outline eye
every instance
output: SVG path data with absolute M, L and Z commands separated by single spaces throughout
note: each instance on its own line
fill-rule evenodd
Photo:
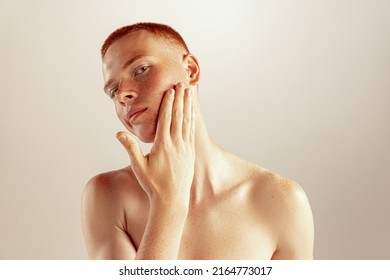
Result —
M 137 69 L 136 68 L 135 75 L 139 75 L 144 73 L 145 72 L 149 69 L 149 66 L 145 66 L 147 65 L 143 66 L 142 66 Z

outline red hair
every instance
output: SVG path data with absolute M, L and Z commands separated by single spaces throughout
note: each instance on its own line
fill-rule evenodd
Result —
M 151 33 L 169 41 L 182 48 L 189 53 L 189 50 L 184 40 L 179 33 L 169 26 L 162 24 L 147 22 L 142 22 L 122 27 L 116 30 L 109 35 L 102 46 L 101 51 L 101 55 L 102 59 L 103 59 L 108 49 L 112 44 L 112 43 L 126 35 L 133 32 L 141 30 L 145 30 Z

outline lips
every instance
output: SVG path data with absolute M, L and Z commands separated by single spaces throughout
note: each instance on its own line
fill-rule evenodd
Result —
M 136 108 L 132 110 L 131 110 L 127 113 L 126 118 L 130 124 L 131 124 L 135 123 L 136 119 L 145 111 L 146 111 L 147 108 Z

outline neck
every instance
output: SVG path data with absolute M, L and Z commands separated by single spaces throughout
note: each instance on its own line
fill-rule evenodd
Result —
M 218 188 L 221 184 L 219 182 L 221 177 L 220 174 L 224 169 L 224 165 L 226 165 L 225 156 L 225 152 L 212 141 L 209 136 L 207 130 L 200 108 L 198 99 L 196 99 L 196 103 L 194 107 L 196 115 L 195 150 L 196 155 L 195 164 L 194 177 L 191 190 L 191 203 L 194 205 L 199 204 L 206 197 L 214 196 L 218 192 Z

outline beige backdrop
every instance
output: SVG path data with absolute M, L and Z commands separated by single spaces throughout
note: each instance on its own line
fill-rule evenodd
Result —
M 315 259 L 390 259 L 390 205 L 388 201 L 390 197 L 390 2 L 386 0 L 254 1 L 36 1 L 0 0 L 1 51 L 0 74 L 1 84 L 0 137 L 0 259 L 86 259 L 80 223 L 80 197 L 84 184 L 93 174 L 125 166 L 128 162 L 127 156 L 114 134 L 123 127 L 116 119 L 112 102 L 103 94 L 99 49 L 104 39 L 114 28 L 139 21 L 155 21 L 169 24 L 181 32 L 194 54 L 198 56 L 202 70 L 200 93 L 206 120 L 213 139 L 223 147 L 251 161 L 294 179 L 304 187 L 312 205 L 316 225 Z

